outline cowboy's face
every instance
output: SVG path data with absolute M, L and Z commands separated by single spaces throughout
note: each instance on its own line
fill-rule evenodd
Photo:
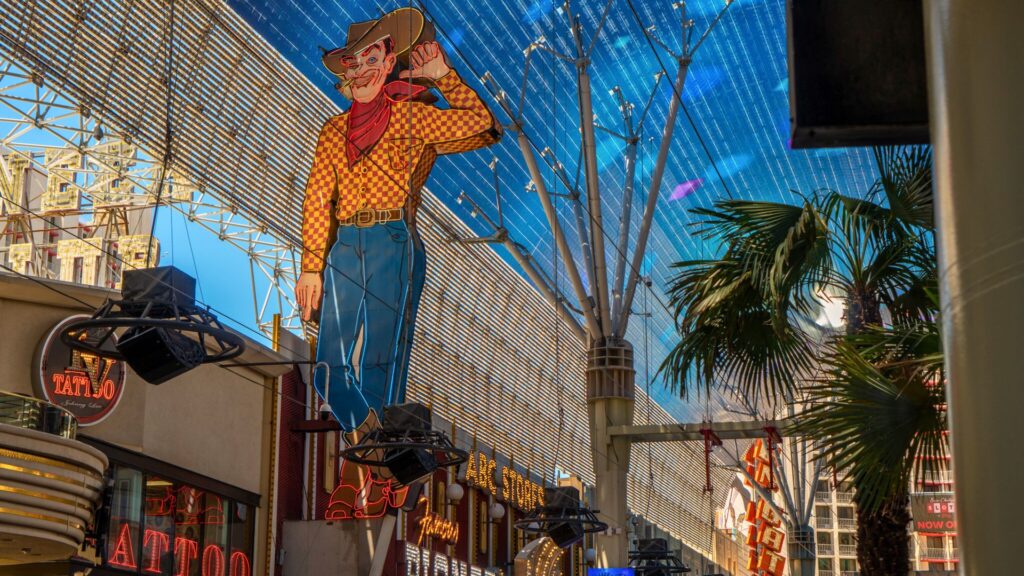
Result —
M 394 68 L 396 61 L 395 55 L 387 50 L 384 39 L 351 56 L 347 56 L 342 59 L 345 70 L 342 77 L 346 92 L 351 93 L 351 99 L 363 103 L 372 101 L 381 91 L 388 76 Z

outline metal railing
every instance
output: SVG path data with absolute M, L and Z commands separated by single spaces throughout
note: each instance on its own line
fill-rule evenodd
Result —
M 835 576 L 835 572 L 831 570 L 818 570 L 818 576 Z
M 947 553 L 945 549 L 940 547 L 923 547 L 919 549 L 919 560 L 943 560 L 947 559 Z
M 820 556 L 832 556 L 834 553 L 834 549 L 832 544 L 818 543 L 817 546 L 817 554 Z
M 831 492 L 825 491 L 815 491 L 815 502 L 831 502 Z
M 841 571 L 839 576 L 859 576 L 859 571 Z
M 816 527 L 820 529 L 831 529 L 834 525 L 833 518 L 830 516 L 815 516 Z
M 959 560 L 960 556 L 959 555 L 959 550 L 958 548 L 954 548 L 950 550 L 949 559 L 954 560 Z
M 856 518 L 851 518 L 839 517 L 837 522 L 839 529 L 850 530 L 856 529 Z
M 77 432 L 77 419 L 71 413 L 64 409 L 42 400 L 9 392 L 0 392 L 0 424 L 4 424 L 38 431 L 59 436 L 70 439 L 74 439 Z
M 840 491 L 836 493 L 837 502 L 842 503 L 849 503 L 853 502 L 854 493 L 849 491 Z
M 838 544 L 839 556 L 856 556 L 856 544 Z

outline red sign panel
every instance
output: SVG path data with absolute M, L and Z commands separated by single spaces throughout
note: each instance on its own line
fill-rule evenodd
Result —
M 956 532 L 957 526 L 955 515 L 955 505 L 953 493 L 949 492 L 942 493 L 916 493 L 911 495 L 911 507 L 915 532 Z
M 46 400 L 67 410 L 77 417 L 79 426 L 93 425 L 105 419 L 117 406 L 124 388 L 126 376 L 126 365 L 122 361 L 72 349 L 60 339 L 60 333 L 72 322 L 89 317 L 79 315 L 67 318 L 52 328 L 43 340 L 37 353 L 36 387 L 41 396 Z M 112 349 L 116 342 L 111 341 L 107 343 Z

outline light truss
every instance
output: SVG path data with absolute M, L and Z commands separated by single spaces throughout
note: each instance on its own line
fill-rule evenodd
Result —
M 119 238 L 151 235 L 152 213 L 156 205 L 166 206 L 245 253 L 250 261 L 254 311 L 259 331 L 270 334 L 273 314 L 281 313 L 283 327 L 293 330 L 301 329 L 293 296 L 297 257 L 293 248 L 270 233 L 265 225 L 254 223 L 239 213 L 239 208 L 171 170 L 166 174 L 162 163 L 133 142 L 130 132 L 98 118 L 44 78 L 0 54 L 0 149 L 4 158 L 0 167 L 0 184 L 4 205 L 0 215 L 0 229 L 9 237 L 0 243 L 0 257 L 9 266 L 13 264 L 10 246 L 17 237 L 31 241 L 34 262 L 52 261 L 57 240 L 80 239 L 97 245 L 100 273 L 93 276 L 94 283 L 111 288 L 118 286 L 121 268 L 156 263 L 132 261 L 115 246 Z M 16 169 L 31 169 L 47 183 L 15 191 Z M 59 270 L 51 266 L 36 266 L 26 270 L 44 277 L 59 278 Z M 65 185 L 64 204 L 53 205 L 53 180 Z M 149 260 L 157 260 L 155 249 Z

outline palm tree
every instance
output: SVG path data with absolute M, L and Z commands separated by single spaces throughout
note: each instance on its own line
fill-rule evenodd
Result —
M 695 387 L 706 392 L 721 381 L 756 403 L 807 405 L 803 430 L 818 440 L 823 460 L 839 469 L 849 469 L 857 494 L 859 525 L 858 556 L 864 576 L 905 574 L 909 568 L 906 503 L 910 469 L 920 456 L 932 456 L 943 450 L 941 403 L 935 383 L 942 376 L 924 367 L 936 365 L 933 350 L 911 337 L 929 325 L 934 333 L 935 306 L 929 292 L 936 283 L 929 148 L 887 148 L 874 151 L 879 179 L 862 199 L 822 190 L 796 204 L 724 199 L 708 209 L 693 210 L 702 220 L 699 234 L 706 240 L 720 243 L 724 253 L 716 259 L 679 262 L 670 289 L 680 340 L 661 365 L 667 384 L 684 397 Z M 820 305 L 821 294 L 840 293 L 845 309 L 846 333 L 824 333 L 811 319 Z

